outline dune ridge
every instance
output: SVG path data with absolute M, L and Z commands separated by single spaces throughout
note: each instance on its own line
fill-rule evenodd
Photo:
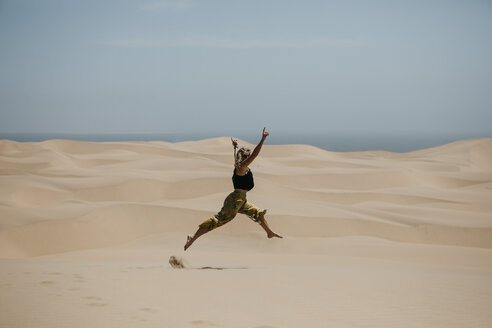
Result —
M 229 139 L 225 137 L 189 142 L 86 142 L 67 140 L 52 140 L 36 143 L 24 143 L 7 140 L 0 140 L 0 215 L 0 258 L 28 257 L 121 244 L 156 233 L 171 231 L 191 232 L 199 223 L 219 210 L 223 199 L 231 190 L 232 152 Z M 268 208 L 272 222 L 278 230 L 292 236 L 321 237 L 346 236 L 368 236 L 413 243 L 440 244 L 492 248 L 492 139 L 473 139 L 402 154 L 379 151 L 336 153 L 305 145 L 264 145 L 261 155 L 252 166 L 258 186 L 247 197 L 254 203 Z M 234 228 L 220 229 L 217 234 L 239 233 L 238 227 L 252 229 L 241 224 Z M 85 238 L 76 238 L 83 231 Z

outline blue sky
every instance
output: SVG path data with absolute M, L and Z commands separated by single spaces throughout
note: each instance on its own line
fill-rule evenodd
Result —
M 0 132 L 121 133 L 208 133 L 219 136 L 260 130 L 265 125 L 273 132 L 287 133 L 432 134 L 492 136 L 492 1 L 480 1 L 219 1 L 194 0 L 144 1 L 95 1 L 47 0 L 43 1 L 1 0 L 0 5 Z

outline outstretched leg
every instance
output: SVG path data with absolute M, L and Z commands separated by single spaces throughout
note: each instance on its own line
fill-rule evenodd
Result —
M 268 238 L 272 238 L 275 237 L 279 238 L 283 238 L 283 237 L 272 231 L 269 227 L 265 218 L 266 210 L 263 210 L 263 214 L 259 216 L 259 223 L 262 228 L 266 231 L 267 235 Z
M 266 209 L 262 211 L 251 203 L 247 202 L 239 209 L 239 213 L 245 214 L 246 215 L 255 222 L 259 223 L 262 228 L 264 229 L 267 234 L 267 237 L 270 238 L 275 237 L 279 238 L 283 238 L 283 237 L 273 232 L 268 225 L 268 224 L 265 218 L 265 215 L 267 211 Z
M 193 236 L 187 236 L 187 241 L 184 247 L 185 252 L 197 238 L 204 234 L 225 224 L 233 219 L 236 215 L 238 210 L 243 204 L 246 200 L 245 196 L 238 192 L 231 192 L 227 197 L 222 208 L 216 215 L 212 217 L 200 224 L 198 229 Z
M 185 252 L 192 244 L 197 238 L 206 233 L 209 231 L 206 227 L 200 227 L 195 233 L 193 236 L 188 235 L 187 237 L 187 241 L 184 247 Z

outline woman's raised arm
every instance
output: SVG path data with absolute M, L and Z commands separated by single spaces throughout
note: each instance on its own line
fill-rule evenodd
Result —
M 264 128 L 262 133 L 262 137 L 260 142 L 257 144 L 252 153 L 245 161 L 241 163 L 241 166 L 244 167 L 248 167 L 258 155 L 265 140 L 268 135 L 269 137 L 269 132 L 265 131 L 266 128 Z
M 238 146 L 237 139 L 234 139 L 231 137 L 232 144 L 234 148 L 234 163 L 236 159 L 236 150 Z

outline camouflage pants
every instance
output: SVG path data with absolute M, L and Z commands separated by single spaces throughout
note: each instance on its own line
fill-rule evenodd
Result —
M 205 228 L 209 231 L 219 227 L 230 221 L 235 217 L 237 213 L 245 214 L 246 215 L 255 222 L 260 223 L 264 215 L 264 211 L 262 211 L 256 207 L 252 204 L 247 202 L 246 195 L 238 191 L 234 191 L 229 194 L 225 200 L 222 208 L 219 212 L 209 219 L 205 221 L 198 226 L 201 228 Z

